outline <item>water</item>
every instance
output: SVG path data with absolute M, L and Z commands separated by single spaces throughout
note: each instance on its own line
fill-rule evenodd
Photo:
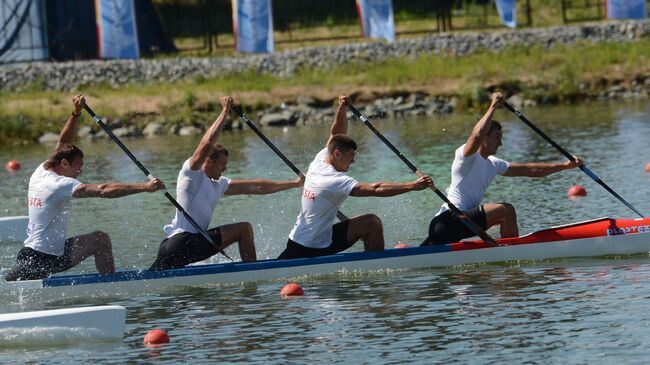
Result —
M 264 282 L 217 287 L 183 288 L 152 295 L 110 298 L 86 298 L 48 302 L 22 301 L 0 304 L 0 313 L 93 305 L 115 304 L 127 307 L 127 331 L 124 341 L 34 344 L 18 341 L 0 346 L 0 364 L 134 363 L 308 363 L 496 363 L 644 363 L 649 354 L 648 285 L 650 262 L 646 254 L 628 257 L 559 260 L 367 273 L 351 273 L 297 278 L 307 293 L 301 298 L 286 301 L 278 296 L 284 281 Z M 650 103 L 619 103 L 528 109 L 524 113 L 559 144 L 585 160 L 590 169 L 642 212 L 650 212 L 644 165 L 649 161 Z M 498 177 L 487 192 L 485 201 L 508 201 L 517 207 L 522 234 L 549 226 L 600 217 L 631 217 L 635 214 L 581 172 L 575 169 L 540 179 Z M 70 235 L 101 229 L 111 234 L 118 269 L 144 268 L 154 261 L 163 226 L 173 217 L 173 209 L 161 193 L 153 193 L 118 199 L 78 199 L 71 213 Z M 453 150 L 464 142 L 476 116 L 468 114 L 450 117 L 373 122 L 419 169 L 431 175 L 442 190 L 447 187 Z M 299 208 L 299 189 L 270 195 L 225 197 L 211 222 L 215 225 L 245 220 L 253 222 L 259 258 L 273 258 L 281 252 Z M 350 216 L 374 211 L 384 222 L 387 245 L 401 241 L 415 243 L 424 238 L 429 220 L 441 205 L 436 195 L 425 191 L 391 198 L 348 198 L 341 210 Z M 290 179 L 296 177 L 250 130 L 225 133 L 220 141 L 231 150 L 228 177 Z M 391 180 L 406 181 L 415 179 L 410 170 L 361 124 L 353 122 L 349 134 L 359 142 L 359 154 L 349 174 L 361 181 Z M 174 138 L 124 140 L 141 162 L 173 189 L 178 168 L 192 152 L 199 138 Z M 25 199 L 29 174 L 47 155 L 52 146 L 0 148 L 0 161 L 18 158 L 24 167 L 17 175 L 1 172 L 0 197 L 4 203 L 1 215 L 26 215 Z M 80 144 L 87 156 L 82 182 L 144 181 L 142 174 L 114 144 L 106 141 Z M 561 155 L 504 109 L 495 116 L 504 123 L 504 145 L 496 155 L 512 162 L 563 161 Z M 325 142 L 329 125 L 308 128 L 264 129 L 267 135 L 302 171 Z M 143 334 L 157 326 L 168 330 L 172 343 L 152 350 L 142 345 Z M 4 241 L 0 246 L 0 266 L 3 271 L 11 267 L 21 243 Z M 569 202 L 565 192 L 573 184 L 585 185 L 588 198 Z M 95 271 L 92 259 L 72 271 Z M 227 253 L 238 259 L 237 249 L 231 247 Z

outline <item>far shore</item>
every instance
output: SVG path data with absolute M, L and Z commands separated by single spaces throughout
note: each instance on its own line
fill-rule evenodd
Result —
M 0 142 L 4 144 L 26 144 L 51 141 L 71 111 L 70 99 L 76 93 L 84 93 L 93 110 L 101 115 L 117 136 L 188 135 L 201 133 L 219 112 L 218 96 L 231 95 L 250 117 L 265 127 L 301 126 L 330 121 L 334 111 L 333 102 L 339 94 L 349 95 L 360 110 L 370 116 L 381 117 L 440 114 L 483 109 L 492 91 L 503 91 L 511 103 L 519 107 L 616 99 L 645 99 L 650 91 L 650 21 L 610 23 L 511 32 L 469 33 L 452 36 L 467 42 L 467 48 L 456 44 L 447 52 L 440 51 L 441 45 L 453 35 L 426 36 L 417 41 L 409 40 L 398 44 L 354 45 L 318 50 L 296 50 L 296 54 L 322 52 L 324 58 L 334 57 L 336 62 L 297 66 L 288 61 L 278 64 L 284 71 L 274 74 L 273 68 L 264 71 L 245 69 L 208 77 L 187 76 L 174 81 L 152 80 L 115 85 L 105 82 L 74 85 L 70 90 L 43 90 L 44 84 L 19 84 L 19 89 L 2 91 L 0 97 Z M 37 67 L 75 68 L 116 67 L 120 70 L 130 63 L 100 63 L 93 61 L 88 63 L 41 65 Z M 89 117 L 83 117 L 81 138 L 105 138 L 103 132 Z M 277 62 L 293 59 L 290 53 L 270 56 L 250 56 L 252 66 L 256 60 L 269 60 L 277 56 Z M 412 55 L 404 55 L 427 44 L 432 42 L 430 51 L 421 50 Z M 348 58 L 351 51 L 368 53 L 367 57 Z M 173 66 L 191 62 L 180 59 L 167 62 Z M 242 124 L 233 117 L 230 128 L 241 128 Z M 25 73 L 47 73 L 27 66 Z M 393 52 L 392 56 L 378 57 L 384 49 Z M 532 38 L 548 44 L 527 43 Z M 18 72 L 0 67 L 0 77 L 3 72 Z M 488 48 L 494 41 L 500 46 Z M 88 71 L 100 75 L 102 70 Z M 142 60 L 139 64 L 144 65 L 150 61 Z

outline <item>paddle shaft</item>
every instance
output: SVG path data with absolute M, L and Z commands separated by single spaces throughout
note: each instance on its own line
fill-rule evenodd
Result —
M 108 127 L 92 110 L 88 105 L 84 105 L 84 108 L 94 120 L 127 155 L 150 180 L 154 180 L 154 177 L 137 159 L 121 141 Z M 206 231 L 202 229 L 183 207 L 173 198 L 169 192 L 165 190 L 164 193 L 165 197 L 177 208 L 197 231 L 211 244 L 215 247 L 217 247 L 215 243 L 207 233 Z M 235 261 L 227 255 L 223 250 L 219 249 L 219 252 L 232 261 Z
M 251 129 L 266 143 L 268 147 L 272 149 L 299 177 L 304 177 L 304 174 L 282 153 L 254 124 L 239 108 L 233 107 L 233 109 L 238 116 L 242 118 Z M 346 215 L 339 211 L 337 211 L 337 218 L 341 221 L 345 221 L 350 219 Z
M 525 117 L 521 112 L 505 101 L 501 101 L 504 107 L 513 113 L 523 122 L 532 129 L 567 158 L 571 161 L 575 161 L 574 156 L 569 153 L 549 137 Z M 642 218 L 645 218 L 642 214 L 604 182 L 594 173 L 584 165 L 578 167 L 587 175 L 604 188 L 621 202 Z
M 434 186 L 431 188 L 447 205 L 452 213 L 460 219 L 474 234 L 478 236 L 487 243 L 495 245 L 496 241 L 457 208 L 454 204 L 450 202 L 448 198 Z M 415 173 L 418 177 L 422 177 L 423 175 L 400 151 L 377 130 L 364 115 L 359 112 L 353 105 L 349 104 L 348 108 L 378 137 Z

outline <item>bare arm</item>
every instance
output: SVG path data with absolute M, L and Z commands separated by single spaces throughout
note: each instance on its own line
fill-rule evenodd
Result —
M 228 189 L 226 190 L 225 195 L 238 195 L 247 194 L 260 195 L 269 194 L 285 190 L 302 186 L 304 183 L 304 177 L 302 177 L 292 181 L 275 181 L 266 179 L 244 180 L 232 180 L 229 185 Z
M 387 182 L 361 183 L 357 184 L 351 191 L 350 195 L 356 197 L 368 197 L 372 196 L 377 197 L 390 197 L 413 191 L 419 191 L 435 185 L 429 176 L 423 176 L 414 181 L 405 183 Z
M 492 123 L 492 117 L 498 103 L 502 100 L 503 96 L 500 92 L 492 94 L 492 101 L 490 106 L 483 116 L 474 127 L 465 145 L 463 153 L 464 157 L 469 157 L 478 151 L 483 141 L 486 137 Z
M 131 184 L 123 183 L 86 184 L 79 185 L 75 190 L 73 194 L 73 198 L 89 198 L 93 197 L 106 198 L 117 198 L 144 192 L 154 192 L 165 188 L 164 183 L 158 179 L 154 179 L 146 183 Z
M 227 115 L 231 108 L 234 100 L 228 96 L 224 96 L 219 99 L 222 107 L 222 111 L 205 133 L 199 143 L 196 149 L 190 158 L 190 167 L 192 170 L 196 170 L 200 169 L 203 163 L 208 156 L 214 143 L 217 141 L 225 124 Z
M 339 103 L 332 126 L 331 125 L 330 133 L 327 144 L 329 144 L 329 140 L 336 134 L 347 134 L 348 124 L 346 113 L 347 111 L 347 105 L 351 104 L 350 100 L 346 95 L 342 95 L 338 99 Z
M 575 160 L 563 162 L 564 163 L 511 163 L 503 176 L 515 176 L 538 177 L 544 177 L 557 172 L 581 166 L 584 162 L 579 158 L 574 156 Z
M 73 111 L 71 115 L 68 119 L 61 132 L 58 141 L 58 145 L 68 143 L 72 143 L 77 136 L 78 126 L 78 120 L 81 115 L 82 110 L 85 104 L 85 97 L 81 94 L 80 94 L 73 97 Z

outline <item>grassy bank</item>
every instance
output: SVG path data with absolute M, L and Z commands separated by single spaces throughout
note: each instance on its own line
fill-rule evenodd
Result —
M 540 46 L 518 47 L 496 53 L 486 50 L 472 55 L 460 57 L 430 54 L 414 59 L 400 59 L 374 63 L 349 63 L 330 69 L 303 69 L 290 79 L 248 72 L 210 79 L 199 79 L 171 84 L 133 85 L 117 89 L 99 85 L 76 91 L 86 93 L 89 103 L 97 113 L 113 118 L 120 117 L 131 123 L 143 124 L 153 119 L 169 124 L 182 124 L 203 123 L 212 120 L 218 108 L 218 97 L 228 93 L 250 110 L 270 105 L 294 101 L 299 95 L 307 95 L 327 103 L 341 93 L 352 95 L 361 102 L 378 97 L 418 91 L 431 95 L 458 96 L 460 108 L 481 108 L 490 90 L 500 90 L 542 103 L 577 101 L 594 96 L 613 85 L 628 86 L 632 80 L 643 81 L 650 76 L 650 39 L 631 43 L 609 43 L 556 46 L 548 50 Z M 0 142 L 5 143 L 29 143 L 35 140 L 45 131 L 57 131 L 69 113 L 72 93 L 31 91 L 19 93 L 4 93 L 0 95 Z

